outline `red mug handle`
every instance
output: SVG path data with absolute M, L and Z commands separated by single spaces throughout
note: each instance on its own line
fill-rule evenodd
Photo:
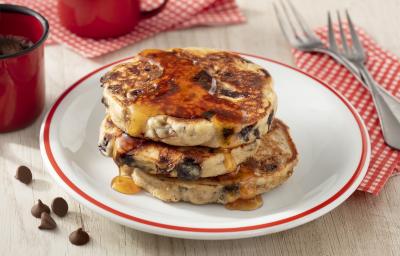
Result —
M 141 11 L 141 19 L 145 19 L 150 18 L 158 14 L 164 9 L 166 5 L 169 0 L 164 0 L 162 4 L 156 8 L 152 10 L 146 11 Z

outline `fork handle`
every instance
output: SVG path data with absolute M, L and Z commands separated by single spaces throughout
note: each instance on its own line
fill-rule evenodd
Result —
M 385 91 L 379 89 L 381 88 L 378 84 L 372 77 L 367 69 L 364 65 L 358 65 L 362 79 L 369 88 L 374 101 L 379 118 L 383 134 L 385 140 L 388 145 L 396 148 L 395 144 L 396 145 L 400 145 L 400 101 L 395 98 Z
M 398 145 L 400 145 L 400 101 L 392 95 L 375 81 L 367 69 L 364 64 L 356 65 L 344 57 L 329 49 L 322 49 L 318 51 L 328 55 L 347 68 L 370 92 L 373 98 L 374 103 L 376 107 L 382 130 L 385 141 L 388 145 L 394 148 L 399 149 Z

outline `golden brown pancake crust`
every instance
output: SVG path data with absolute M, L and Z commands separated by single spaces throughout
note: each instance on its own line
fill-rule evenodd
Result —
M 267 134 L 263 136 L 261 144 L 258 150 L 252 157 L 242 164 L 239 171 L 215 177 L 203 178 L 193 181 L 186 181 L 175 178 L 166 177 L 162 175 L 154 175 L 148 174 L 137 168 L 134 169 L 124 166 L 120 170 L 123 175 L 132 175 L 136 184 L 149 192 L 154 196 L 162 200 L 175 202 L 180 201 L 187 201 L 195 204 L 216 203 L 226 204 L 241 199 L 249 199 L 266 192 L 280 185 L 284 182 L 291 176 L 298 161 L 298 153 L 296 147 L 291 138 L 288 127 L 284 123 L 279 120 L 275 119 L 271 131 Z
M 112 157 L 118 166 L 129 165 L 127 166 L 139 168 L 152 174 L 161 174 L 172 177 L 178 177 L 185 180 L 192 180 L 204 177 L 210 177 L 224 174 L 235 171 L 239 165 L 256 152 L 260 140 L 231 149 L 219 149 L 200 146 L 188 147 L 173 146 L 159 142 L 129 136 L 112 123 L 111 119 L 108 115 L 103 121 L 100 131 L 99 144 L 99 148 L 102 153 L 107 156 Z
M 282 169 L 289 163 L 297 162 L 298 154 L 297 149 L 291 137 L 290 136 L 289 129 L 280 119 L 275 119 L 269 132 L 261 138 L 261 142 L 262 146 L 258 149 L 257 153 L 242 163 L 238 171 L 215 177 L 206 178 L 202 179 L 212 182 L 218 182 L 224 184 L 233 184 L 243 182 L 250 179 L 255 179 L 263 175 L 269 175 Z M 280 141 L 274 140 L 273 137 L 277 131 L 284 135 L 286 140 Z M 286 148 L 281 145 L 283 144 L 287 144 Z
M 159 50 L 146 50 L 139 53 L 139 61 L 119 64 L 104 76 L 101 80 L 103 84 L 108 83 L 108 89 L 126 105 L 141 105 L 152 109 L 152 113 L 163 114 L 174 117 L 189 119 L 206 118 L 206 119 L 215 118 L 220 122 L 236 124 L 241 123 L 249 124 L 254 123 L 265 115 L 270 103 L 264 100 L 263 87 L 270 84 L 270 74 L 261 68 L 257 70 L 238 69 L 250 63 L 237 54 L 226 52 L 211 52 L 201 56 L 182 49 L 173 49 L 169 51 Z

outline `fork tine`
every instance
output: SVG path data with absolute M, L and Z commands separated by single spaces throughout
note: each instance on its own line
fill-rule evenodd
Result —
M 335 37 L 332 22 L 331 18 L 331 14 L 328 10 L 328 35 L 329 45 L 332 50 L 336 52 L 338 52 L 338 48 L 337 46 Z
M 349 49 L 346 39 L 344 31 L 343 26 L 340 15 L 339 11 L 337 11 L 337 17 L 339 25 L 340 33 L 341 38 L 342 42 L 343 49 L 347 55 L 349 53 Z
M 291 17 L 286 6 L 282 0 L 280 2 L 280 3 L 282 7 L 284 13 L 286 17 L 287 22 L 288 20 L 289 26 L 290 26 L 295 38 L 299 41 L 301 42 L 303 41 L 297 32 L 295 27 L 291 19 Z
M 275 3 L 273 3 L 273 5 L 274 11 L 278 20 L 279 25 L 284 36 L 289 43 L 293 45 L 295 43 L 291 37 L 288 33 L 288 29 L 286 29 L 284 23 L 285 23 L 282 16 Z
M 359 38 L 356 32 L 353 24 L 349 14 L 347 10 L 346 11 L 347 20 L 349 27 L 352 40 L 353 47 L 358 51 L 362 53 L 364 53 L 364 51 L 359 39 Z
M 305 35 L 310 38 L 316 38 L 314 33 L 307 24 L 305 20 L 301 14 L 299 13 L 290 0 L 286 0 L 290 8 L 302 30 Z

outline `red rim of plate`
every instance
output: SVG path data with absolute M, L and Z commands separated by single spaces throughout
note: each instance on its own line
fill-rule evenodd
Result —
M 64 173 L 57 163 L 52 152 L 49 139 L 51 122 L 55 112 L 59 105 L 65 97 L 85 80 L 94 74 L 114 64 L 128 60 L 131 58 L 126 58 L 114 62 L 95 70 L 83 77 L 63 92 L 51 108 L 48 114 L 44 124 L 43 136 L 44 140 L 44 148 L 50 163 L 60 178 L 73 190 L 84 199 L 108 212 L 129 220 L 143 224 L 166 229 L 193 232 L 235 232 L 255 230 L 271 227 L 290 222 L 302 218 L 315 212 L 325 207 L 335 201 L 351 187 L 360 174 L 366 162 L 367 150 L 367 136 L 362 121 L 354 109 L 337 91 L 318 79 L 313 77 L 302 71 L 288 65 L 267 58 L 249 54 L 244 54 L 240 53 L 241 55 L 253 57 L 277 64 L 291 69 L 303 74 L 324 86 L 340 99 L 347 107 L 353 115 L 359 128 L 362 139 L 362 152 L 358 166 L 351 178 L 346 183 L 341 189 L 332 196 L 323 202 L 305 211 L 295 215 L 282 219 L 271 222 L 256 225 L 239 227 L 225 228 L 199 228 L 179 226 L 165 224 L 151 221 L 133 216 L 112 208 L 98 201 L 83 191 L 70 180 Z

